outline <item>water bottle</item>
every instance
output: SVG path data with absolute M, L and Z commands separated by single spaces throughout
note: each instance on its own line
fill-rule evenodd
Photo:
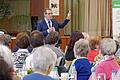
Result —
M 111 76 L 111 80 L 115 80 L 117 71 L 113 70 L 112 71 Z
M 91 77 L 92 80 L 97 80 L 95 70 L 93 70 Z
M 120 68 L 117 72 L 116 77 L 117 75 L 117 79 L 120 79 Z
M 22 74 L 23 76 L 27 75 L 27 71 L 25 63 L 24 62 L 22 70 Z
M 77 73 L 74 63 L 72 66 L 71 78 L 72 76 L 71 80 L 77 80 Z
M 106 80 L 106 74 L 104 73 L 98 73 L 97 76 L 97 80 Z
M 19 76 L 21 79 L 22 80 L 22 79 L 26 74 L 27 76 L 27 71 L 26 66 L 24 61 L 22 68 L 19 68 Z
M 57 67 L 54 67 L 50 73 L 50 76 L 56 80 L 59 80 L 58 69 Z
M 101 80 L 101 77 L 98 75 L 96 80 Z

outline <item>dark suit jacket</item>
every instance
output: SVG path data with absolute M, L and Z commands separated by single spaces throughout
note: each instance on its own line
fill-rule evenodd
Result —
M 41 21 L 38 21 L 37 26 L 37 30 L 38 30 L 43 33 L 44 36 L 46 37 L 48 34 L 47 30 L 48 28 L 47 24 L 43 18 Z M 64 22 L 62 24 L 58 23 L 55 19 L 50 20 L 52 21 L 52 26 L 56 29 L 54 30 L 59 32 L 59 28 L 64 28 L 64 26 L 71 20 L 65 19 Z

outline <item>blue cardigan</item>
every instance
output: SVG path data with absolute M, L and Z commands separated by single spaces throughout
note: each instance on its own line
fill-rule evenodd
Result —
M 90 75 L 91 75 L 91 70 L 92 66 L 88 60 L 87 58 L 80 58 L 82 59 L 77 59 L 75 62 L 75 66 L 77 73 L 77 80 L 88 80 Z
M 70 65 L 67 71 L 67 73 L 68 71 L 70 75 L 71 73 L 72 65 L 75 65 L 75 68 L 77 72 L 77 80 L 88 80 L 91 74 L 91 69 L 93 65 L 89 62 L 87 58 L 82 58 L 74 60 L 73 61 L 71 65 Z

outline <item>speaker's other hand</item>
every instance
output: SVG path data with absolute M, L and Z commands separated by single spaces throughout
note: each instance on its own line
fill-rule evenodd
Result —
M 71 10 L 69 10 L 67 15 L 66 19 L 69 19 L 70 21 L 71 17 Z

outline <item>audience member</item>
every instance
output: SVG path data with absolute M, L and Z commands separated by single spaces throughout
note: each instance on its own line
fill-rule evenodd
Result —
M 1 35 L 0 36 L 0 44 L 2 44 L 6 46 L 10 47 L 11 40 L 11 36 L 7 34 L 3 34 Z
M 18 33 L 18 34 L 16 38 L 16 44 L 19 48 L 16 53 L 15 51 L 13 55 L 14 59 L 14 64 L 17 66 L 15 67 L 21 68 L 22 68 L 22 67 L 25 62 L 26 57 L 29 55 L 29 50 L 28 52 L 27 48 L 30 44 L 30 39 L 27 33 L 25 32 L 22 32 Z
M 116 41 L 117 48 L 115 54 L 118 64 L 120 65 L 120 34 L 118 37 L 118 41 L 117 39 Z
M 64 56 L 64 54 L 61 50 L 60 48 L 55 47 L 58 42 L 60 38 L 60 34 L 58 32 L 54 31 L 55 32 L 50 32 L 46 38 L 45 43 L 47 45 L 44 45 L 50 48 L 56 53 L 57 57 L 58 58 L 62 56 Z
M 89 61 L 94 62 L 95 57 L 99 54 L 99 48 L 101 37 L 99 36 L 94 36 L 90 38 L 90 50 L 87 56 Z
M 55 53 L 49 48 L 44 46 L 42 46 L 37 48 L 36 49 L 33 53 L 33 60 L 34 58 L 33 63 L 33 69 L 34 73 L 27 75 L 23 77 L 23 80 L 55 80 L 48 76 L 48 74 L 49 74 L 51 70 L 54 66 L 56 62 L 57 57 Z
M 15 46 L 12 50 L 12 52 L 16 52 L 19 48 L 16 44 Z M 31 45 L 30 44 L 27 48 L 27 49 L 29 52 L 30 54 L 32 50 L 33 49 Z M 27 33 L 28 36 L 30 37 L 31 32 L 29 31 L 24 31 L 22 32 Z
M 75 65 L 75 68 L 77 72 L 77 80 L 88 80 L 90 75 L 91 75 L 91 70 L 92 66 L 89 61 L 88 62 L 87 55 L 88 53 L 90 48 L 89 47 L 89 41 L 85 39 L 81 39 L 77 41 L 76 40 L 74 47 L 74 54 L 76 58 L 77 59 L 74 59 L 70 67 L 69 73 L 71 74 L 72 66 L 73 65 Z
M 46 38 L 45 43 L 46 43 L 45 47 L 46 46 L 50 48 L 56 53 L 57 57 L 57 61 L 56 66 L 58 67 L 58 71 L 59 75 L 63 72 L 67 71 L 66 70 L 65 66 L 64 68 L 65 61 L 65 57 L 63 52 L 60 48 L 56 47 L 56 45 L 60 39 L 60 34 L 56 31 L 52 31 L 54 32 L 50 32 Z
M 114 40 L 110 38 L 104 38 L 100 43 L 100 51 L 103 56 L 103 58 L 96 67 L 97 68 L 94 68 L 97 75 L 100 73 L 104 73 L 106 76 L 106 80 L 110 80 L 112 73 L 113 69 L 114 71 L 118 71 L 119 67 L 119 66 L 116 60 L 114 55 L 116 50 L 116 44 Z
M 25 63 L 26 61 L 26 68 L 28 71 L 31 67 L 32 69 L 32 65 L 33 59 L 32 61 L 33 53 L 36 49 L 37 48 L 43 45 L 44 45 L 44 37 L 42 33 L 36 30 L 35 30 L 31 32 L 30 41 L 31 46 L 32 44 L 33 49 L 30 55 L 27 57 Z
M 44 41 L 45 41 L 44 38 L 43 33 L 39 32 L 38 30 L 35 30 L 31 32 L 30 39 L 30 44 L 31 44 L 33 48 L 35 48 L 45 44 Z
M 74 52 L 73 50 L 75 42 L 79 40 L 79 39 L 83 39 L 84 37 L 82 33 L 78 31 L 74 31 L 74 33 L 73 31 L 70 37 L 70 40 L 68 44 L 68 46 L 66 52 L 65 57 L 67 61 L 71 61 L 75 59 Z
M 15 73 L 13 67 L 12 55 L 11 50 L 7 47 L 3 45 L 0 45 L 0 80 L 17 80 L 16 74 Z

